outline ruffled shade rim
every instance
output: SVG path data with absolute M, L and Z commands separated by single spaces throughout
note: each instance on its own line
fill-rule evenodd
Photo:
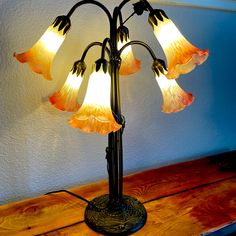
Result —
M 182 62 L 177 64 L 173 67 L 170 66 L 168 69 L 168 72 L 166 76 L 169 79 L 176 79 L 182 74 L 186 74 L 194 70 L 197 65 L 200 65 L 206 61 L 209 55 L 209 50 L 207 49 L 203 50 L 197 49 L 197 51 L 196 52 L 192 54 L 191 58 L 187 59 L 186 60 Z
M 116 122 L 109 107 L 90 105 L 92 104 L 83 104 L 77 113 L 72 116 L 71 119 L 67 122 L 74 128 L 78 128 L 87 133 L 90 133 L 95 132 L 104 135 L 109 134 L 109 133 L 118 131 L 122 126 Z
M 28 52 L 20 53 L 19 54 L 15 52 L 13 55 L 20 63 L 28 63 L 29 66 L 32 71 L 38 74 L 39 74 L 43 75 L 45 79 L 50 80 L 52 80 L 52 78 L 50 74 L 43 72 L 43 70 L 38 66 L 34 63 L 30 62 L 33 60 L 31 60 L 30 51 L 26 51 Z
M 192 93 L 185 93 L 184 91 L 184 94 L 181 100 L 182 101 L 177 104 L 179 105 L 174 107 L 170 106 L 169 106 L 165 104 L 162 105 L 162 112 L 170 114 L 171 113 L 175 113 L 179 112 L 183 110 L 187 107 L 189 106 L 194 102 L 195 98 Z
M 121 125 L 120 125 L 114 121 L 107 120 L 101 119 L 92 115 L 88 116 L 88 117 L 83 119 L 75 117 L 77 116 L 75 115 L 68 121 L 69 125 L 73 127 L 74 128 L 78 128 L 87 133 L 90 133 L 95 132 L 104 135 L 110 134 L 109 133 L 118 131 L 121 127 Z

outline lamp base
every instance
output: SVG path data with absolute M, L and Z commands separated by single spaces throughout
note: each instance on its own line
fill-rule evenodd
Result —
M 102 195 L 92 200 L 90 204 L 86 207 L 85 214 L 85 221 L 88 226 L 93 230 L 99 233 L 106 235 L 128 235 L 133 233 L 137 231 L 142 228 L 146 221 L 147 217 L 146 209 L 144 207 L 138 200 L 132 197 L 124 195 L 122 203 L 111 203 L 109 199 L 109 195 Z

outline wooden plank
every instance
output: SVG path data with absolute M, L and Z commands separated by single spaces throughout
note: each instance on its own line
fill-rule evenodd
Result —
M 137 236 L 152 236 L 156 235 L 161 236 L 198 236 L 202 233 L 236 220 L 236 178 L 212 184 L 207 186 L 201 187 L 161 199 L 152 201 L 145 204 L 148 214 L 148 219 L 146 225 L 139 231 L 132 235 Z M 57 236 L 65 235 L 76 236 L 80 235 L 87 236 L 97 236 L 101 234 L 97 234 L 87 227 L 85 223 L 81 223 L 69 227 L 48 233 L 43 234 L 40 236 Z
M 0 206 L 0 235 L 3 236 L 7 235 L 22 236 L 35 235 L 40 234 L 83 221 L 84 217 L 83 215 L 86 204 L 83 202 L 65 193 L 60 193 L 47 196 L 42 196 L 24 201 L 10 204 L 4 206 Z M 136 197 L 143 202 L 177 193 L 187 189 L 190 189 L 201 185 L 210 183 L 234 176 L 236 174 L 232 172 L 220 172 L 216 164 L 211 161 L 207 158 L 203 159 L 187 162 L 152 170 L 147 171 L 125 177 L 124 182 L 124 187 L 125 193 Z M 107 193 L 107 181 L 103 181 L 98 183 L 88 185 L 71 189 L 75 193 L 83 196 L 88 199 Z
M 145 171 L 138 173 L 132 174 L 124 177 L 124 192 L 125 194 L 133 196 L 137 198 L 142 202 L 180 192 L 180 191 L 192 188 L 198 186 L 211 183 L 216 181 L 231 177 L 236 175 L 236 172 L 224 172 L 220 171 L 213 158 L 203 158 L 197 160 L 180 163 L 173 165 L 163 167 Z M 90 185 L 87 185 L 76 188 L 70 189 L 77 194 L 81 195 L 88 199 L 92 199 L 97 196 L 101 195 L 107 192 L 107 181 L 104 181 Z
M 74 223 L 83 220 L 83 210 L 85 206 L 84 202 L 79 201 L 71 196 L 60 194 L 61 195 L 46 196 L 40 197 L 1 207 L 0 214 L 0 235 L 3 236 L 7 235 L 12 236 L 27 236 L 34 235 Z
M 173 235 L 196 236 L 213 228 L 221 226 L 234 220 L 236 220 L 236 178 L 230 180 L 217 183 L 189 191 L 166 198 L 163 198 L 158 201 L 154 201 L 147 204 L 147 210 L 149 213 L 149 218 L 147 223 L 142 232 L 135 233 L 138 235 L 152 236 L 154 231 L 158 235 Z
M 214 160 L 215 159 L 205 158 L 203 159 L 195 160 L 168 166 L 157 169 L 150 170 L 142 172 L 138 174 L 132 175 L 127 176 L 124 180 L 124 189 L 125 193 L 132 195 L 136 197 L 143 202 L 149 201 L 153 199 L 162 197 L 177 193 L 183 191 L 199 186 L 215 182 L 232 177 L 232 176 L 236 176 L 236 172 L 224 172 L 220 171 Z

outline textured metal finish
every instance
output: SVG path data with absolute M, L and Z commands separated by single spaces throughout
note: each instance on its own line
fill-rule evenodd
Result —
M 96 198 L 92 201 L 92 205 L 88 205 L 85 212 L 85 221 L 90 228 L 99 233 L 107 235 L 127 235 L 135 232 L 139 230 L 145 224 L 147 217 L 146 209 L 144 207 L 138 200 L 132 197 L 124 195 L 122 203 L 111 203 L 109 199 L 109 195 L 103 195 Z

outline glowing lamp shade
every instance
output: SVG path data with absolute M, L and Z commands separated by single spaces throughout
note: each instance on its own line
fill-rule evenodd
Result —
M 87 90 L 84 101 L 81 107 L 75 115 L 73 115 L 69 122 L 70 125 L 75 128 L 79 128 L 83 131 L 88 133 L 92 132 L 96 132 L 103 135 L 119 130 L 122 127 L 115 120 L 113 116 L 110 104 L 111 79 L 110 75 L 106 69 L 104 71 L 104 63 L 100 63 L 100 60 L 98 60 L 95 65 L 95 68 L 90 76 Z
M 79 109 L 80 105 L 77 100 L 78 98 L 78 94 L 81 84 L 82 83 L 85 69 L 86 68 L 84 62 L 80 61 L 77 62 L 76 61 L 71 71 L 68 76 L 66 81 L 60 90 L 56 92 L 51 96 L 49 98 L 50 103 L 60 110 L 69 112 L 76 111 Z
M 128 75 L 133 74 L 140 70 L 141 65 L 141 61 L 135 58 L 133 54 L 132 48 L 131 44 L 130 46 L 128 46 L 122 51 L 121 56 L 121 66 L 119 72 L 120 75 Z M 118 38 L 118 50 L 120 50 L 125 44 L 130 42 L 129 36 L 129 32 L 128 28 L 124 26 L 120 26 L 118 29 L 118 34 L 117 32 Z
M 207 59 L 209 54 L 207 50 L 202 50 L 197 48 L 190 43 L 188 41 L 180 32 L 172 21 L 167 17 L 163 11 L 159 10 L 154 10 L 154 12 L 149 15 L 149 22 L 153 28 L 155 36 L 160 43 L 165 53 L 167 59 L 168 67 L 168 73 L 167 75 L 168 79 L 174 79 L 178 78 L 181 74 L 185 74 L 191 72 L 196 66 L 201 64 Z
M 133 74 L 140 70 L 141 66 L 141 61 L 135 58 L 133 54 L 132 48 L 133 47 L 129 46 L 125 48 L 121 54 L 121 60 L 122 60 L 121 64 L 120 71 L 119 70 L 120 75 L 128 75 Z M 127 43 L 131 41 L 128 39 L 122 42 L 120 41 L 118 41 L 118 49 L 120 49 Z
M 191 105 L 195 98 L 191 93 L 186 92 L 177 84 L 176 80 L 171 80 L 167 79 L 165 75 L 167 72 L 159 63 L 159 68 L 156 67 L 154 70 L 156 80 L 161 90 L 161 91 L 163 98 L 162 111 L 165 113 L 170 113 L 177 112 L 182 110 L 188 106 Z
M 70 19 L 65 16 L 59 16 L 52 25 L 48 27 L 48 28 L 38 41 L 26 52 L 20 54 L 14 53 L 14 57 L 20 62 L 23 63 L 27 62 L 31 70 L 36 73 L 43 75 L 45 79 L 50 80 L 52 79 L 50 71 L 51 67 L 54 57 L 64 40 L 66 36 L 66 32 L 70 29 Z

